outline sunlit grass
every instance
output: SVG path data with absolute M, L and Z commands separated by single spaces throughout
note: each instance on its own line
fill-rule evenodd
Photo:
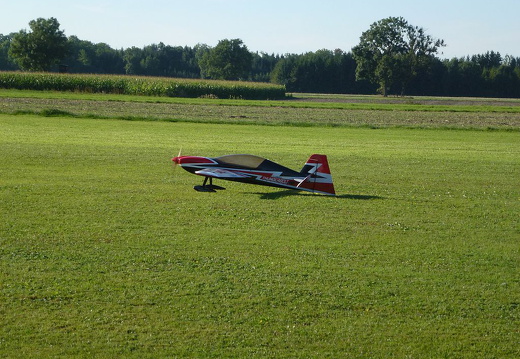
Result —
M 322 128 L 219 125 L 0 115 L 0 198 L 1 202 L 0 247 L 0 354 L 4 357 L 184 357 L 421 357 L 518 358 L 520 284 L 518 274 L 520 141 L 516 132 Z M 192 186 L 203 180 L 178 168 L 174 173 L 170 159 L 182 146 L 183 154 L 216 156 L 231 153 L 254 153 L 296 169 L 314 152 L 327 153 L 339 196 L 335 198 L 221 181 L 228 189 L 214 194 L 194 192 Z

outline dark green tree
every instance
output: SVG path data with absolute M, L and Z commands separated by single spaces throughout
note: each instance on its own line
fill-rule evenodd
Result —
M 144 75 L 144 71 L 143 67 L 144 63 L 143 61 L 144 50 L 136 47 L 130 47 L 132 48 L 127 48 L 124 52 L 125 70 L 126 74 L 133 75 Z
M 271 54 L 271 55 L 263 52 L 259 53 L 252 53 L 252 59 L 251 80 L 259 82 L 270 82 L 270 75 L 280 58 L 278 55 Z
M 294 91 L 294 87 L 292 85 L 295 81 L 293 74 L 295 70 L 299 55 L 291 54 L 287 54 L 279 59 L 271 72 L 270 77 L 271 82 L 283 85 L 287 87 L 289 91 Z
M 371 24 L 369 30 L 362 33 L 359 44 L 352 49 L 353 55 L 357 63 L 356 79 L 365 79 L 379 84 L 379 91 L 386 97 L 389 89 L 398 87 L 401 93 L 404 92 L 404 88 L 413 78 L 420 66 L 426 66 L 437 51 L 439 47 L 445 46 L 443 40 L 437 40 L 426 34 L 422 28 L 412 26 L 403 17 L 390 17 Z
M 355 76 L 356 64 L 351 53 L 346 53 L 339 49 L 332 51 L 323 49 L 315 52 L 309 52 L 301 55 L 289 54 L 281 57 L 276 63 L 271 73 L 270 81 L 272 82 L 285 85 L 288 91 L 293 92 L 341 93 L 373 93 L 376 89 L 367 81 L 356 81 Z
M 214 79 L 231 80 L 247 79 L 249 75 L 252 65 L 252 55 L 240 39 L 234 39 L 230 40 L 226 39 L 218 42 L 217 46 L 204 53 L 199 61 L 202 76 Z
M 39 18 L 36 20 L 32 20 L 29 24 L 31 31 L 22 30 L 14 35 L 11 44 L 9 52 L 10 57 L 17 63 L 22 70 L 35 71 L 49 71 L 51 67 L 64 58 L 67 53 L 67 38 L 64 33 L 59 29 L 60 25 L 58 21 L 54 18 L 45 19 Z
M 496 68 L 500 67 L 503 61 L 501 54 L 499 52 L 489 51 L 487 53 L 480 55 L 475 55 L 471 57 L 471 61 L 477 63 L 482 67 L 480 68 L 487 69 Z
M 124 54 L 124 50 L 121 49 L 119 50 L 112 49 L 108 44 L 104 43 L 98 43 L 94 45 L 94 64 L 100 73 L 105 73 L 120 74 L 124 73 L 124 62 L 123 58 Z
M 142 58 L 140 64 L 144 75 L 151 76 L 185 77 L 199 77 L 199 68 L 196 63 L 195 58 L 195 52 L 187 47 L 182 47 L 178 46 L 174 47 L 160 43 L 144 47 L 141 54 Z
M 9 49 L 10 47 L 13 34 L 9 35 L 4 35 L 0 34 L 0 70 L 15 70 L 17 67 L 15 63 L 13 63 L 9 56 Z

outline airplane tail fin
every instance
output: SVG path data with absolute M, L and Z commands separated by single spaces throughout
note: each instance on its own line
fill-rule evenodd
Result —
M 307 161 L 300 172 L 301 176 L 306 176 L 304 180 L 298 185 L 298 187 L 307 191 L 331 195 L 335 195 L 335 191 L 331 174 L 326 155 L 313 154 Z

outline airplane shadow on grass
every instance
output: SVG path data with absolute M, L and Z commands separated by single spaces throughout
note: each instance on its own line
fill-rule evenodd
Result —
M 303 196 L 307 197 L 312 196 L 327 198 L 335 198 L 357 200 L 371 200 L 384 199 L 384 197 L 368 195 L 364 195 L 346 194 L 333 196 L 321 195 L 316 195 L 309 193 L 302 192 L 293 190 L 284 190 L 280 191 L 267 193 L 254 192 L 255 195 L 260 195 L 260 199 L 273 200 L 279 199 L 284 197 L 297 196 Z

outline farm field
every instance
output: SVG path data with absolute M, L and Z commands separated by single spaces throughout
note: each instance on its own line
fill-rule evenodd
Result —
M 175 121 L 203 123 L 276 125 L 387 128 L 391 127 L 424 128 L 477 129 L 501 129 L 518 131 L 520 127 L 520 99 L 420 98 L 384 98 L 377 96 L 321 95 L 295 94 L 292 99 L 284 101 L 262 101 L 195 99 L 94 94 L 74 94 L 53 92 L 0 90 L 0 113 L 9 114 L 36 114 L 46 116 L 54 116 L 58 115 L 132 120 L 167 121 Z
M 391 358 L 517 358 L 520 354 L 520 281 L 519 274 L 520 152 L 518 104 L 486 104 L 477 112 L 428 110 L 328 108 L 320 102 L 291 101 L 271 107 L 254 103 L 169 99 L 155 103 L 151 99 L 74 94 L 64 101 L 55 93 L 10 96 L 0 90 L 0 357 L 196 357 L 319 358 L 328 357 Z M 203 180 L 171 165 L 170 159 L 182 148 L 183 154 L 216 156 L 231 153 L 254 153 L 298 170 L 312 153 L 327 153 L 338 196 L 330 197 L 222 181 L 227 190 L 216 193 L 197 193 L 191 188 Z
M 225 81 L 194 79 L 186 79 L 163 77 L 127 76 L 92 74 L 66 74 L 8 71 L 0 71 L 0 88 L 7 89 L 68 92 L 85 93 L 95 93 L 129 95 L 142 95 L 158 97 L 174 97 L 193 98 L 202 97 L 223 98 L 257 99 L 261 100 L 285 98 L 285 87 L 280 85 L 265 83 L 241 81 Z

